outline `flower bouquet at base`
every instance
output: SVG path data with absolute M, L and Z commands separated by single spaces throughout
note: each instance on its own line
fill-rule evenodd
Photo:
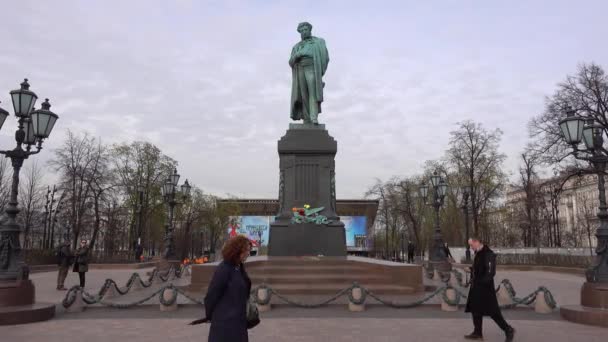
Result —
M 332 222 L 325 216 L 318 214 L 325 209 L 323 207 L 315 208 L 311 208 L 310 204 L 306 204 L 301 208 L 296 207 L 292 208 L 293 216 L 291 220 L 292 223 L 312 223 L 320 225 L 321 224 L 328 224 Z

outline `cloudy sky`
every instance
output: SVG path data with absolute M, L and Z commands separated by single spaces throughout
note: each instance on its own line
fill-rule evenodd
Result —
M 516 172 L 518 154 L 528 141 L 527 122 L 543 110 L 544 97 L 554 92 L 556 84 L 575 71 L 578 63 L 595 61 L 608 68 L 608 27 L 605 23 L 608 2 L 602 1 L 274 1 L 3 1 L 0 7 L 0 100 L 5 110 L 10 108 L 8 93 L 26 76 L 40 98 L 49 97 L 60 120 L 43 153 L 36 157 L 43 163 L 63 140 L 67 129 L 90 132 L 109 143 L 138 140 L 149 140 L 179 162 L 179 173 L 210 193 L 252 197 L 276 197 L 278 185 L 278 157 L 275 144 L 288 128 L 291 73 L 287 63 L 292 45 L 300 39 L 295 27 L 303 20 L 313 23 L 313 35 L 325 38 L 331 59 L 326 76 L 325 101 L 320 119 L 339 143 L 336 164 L 338 198 L 360 198 L 375 179 L 420 173 L 425 160 L 443 157 L 450 134 L 460 120 L 472 119 L 491 129 L 500 127 L 504 132 L 501 150 L 509 156 L 505 166 L 508 172 Z M 14 121 L 8 121 L 0 133 L 0 147 L 12 146 Z

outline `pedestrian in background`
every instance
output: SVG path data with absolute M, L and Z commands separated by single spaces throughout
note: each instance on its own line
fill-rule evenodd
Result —
M 444 252 L 446 256 L 450 262 L 454 262 L 455 261 L 452 255 L 447 242 L 443 245 Z
M 414 243 L 410 240 L 411 241 L 408 241 L 407 249 L 408 253 L 407 260 L 408 263 L 413 263 L 414 261 L 415 247 Z
M 69 268 L 73 262 L 74 256 L 71 250 L 69 240 L 66 239 L 59 248 L 57 254 L 58 271 L 57 286 L 57 290 L 67 290 L 64 285 L 69 269 Z
M 81 240 L 80 246 L 77 250 L 75 254 L 75 261 L 73 269 L 73 272 L 78 272 L 79 276 L 80 287 L 85 288 L 85 273 L 88 272 L 89 256 L 89 247 L 86 240 Z

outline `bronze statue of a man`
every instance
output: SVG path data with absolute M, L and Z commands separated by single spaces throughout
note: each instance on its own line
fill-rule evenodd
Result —
M 324 83 L 321 78 L 325 73 L 328 65 L 329 59 L 327 48 L 323 39 L 311 35 L 312 25 L 307 22 L 299 23 L 297 30 L 301 35 L 301 40 L 293 47 L 289 63 L 292 69 L 292 82 L 291 105 L 290 117 L 294 120 L 302 120 L 306 123 L 318 124 L 318 114 L 321 113 L 321 104 L 323 101 L 323 91 Z

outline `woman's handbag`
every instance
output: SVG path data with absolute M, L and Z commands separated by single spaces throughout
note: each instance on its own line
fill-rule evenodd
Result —
M 253 295 L 250 295 L 250 297 L 247 303 L 246 313 L 247 325 L 247 329 L 251 329 L 256 326 L 260 323 L 259 312 Z

